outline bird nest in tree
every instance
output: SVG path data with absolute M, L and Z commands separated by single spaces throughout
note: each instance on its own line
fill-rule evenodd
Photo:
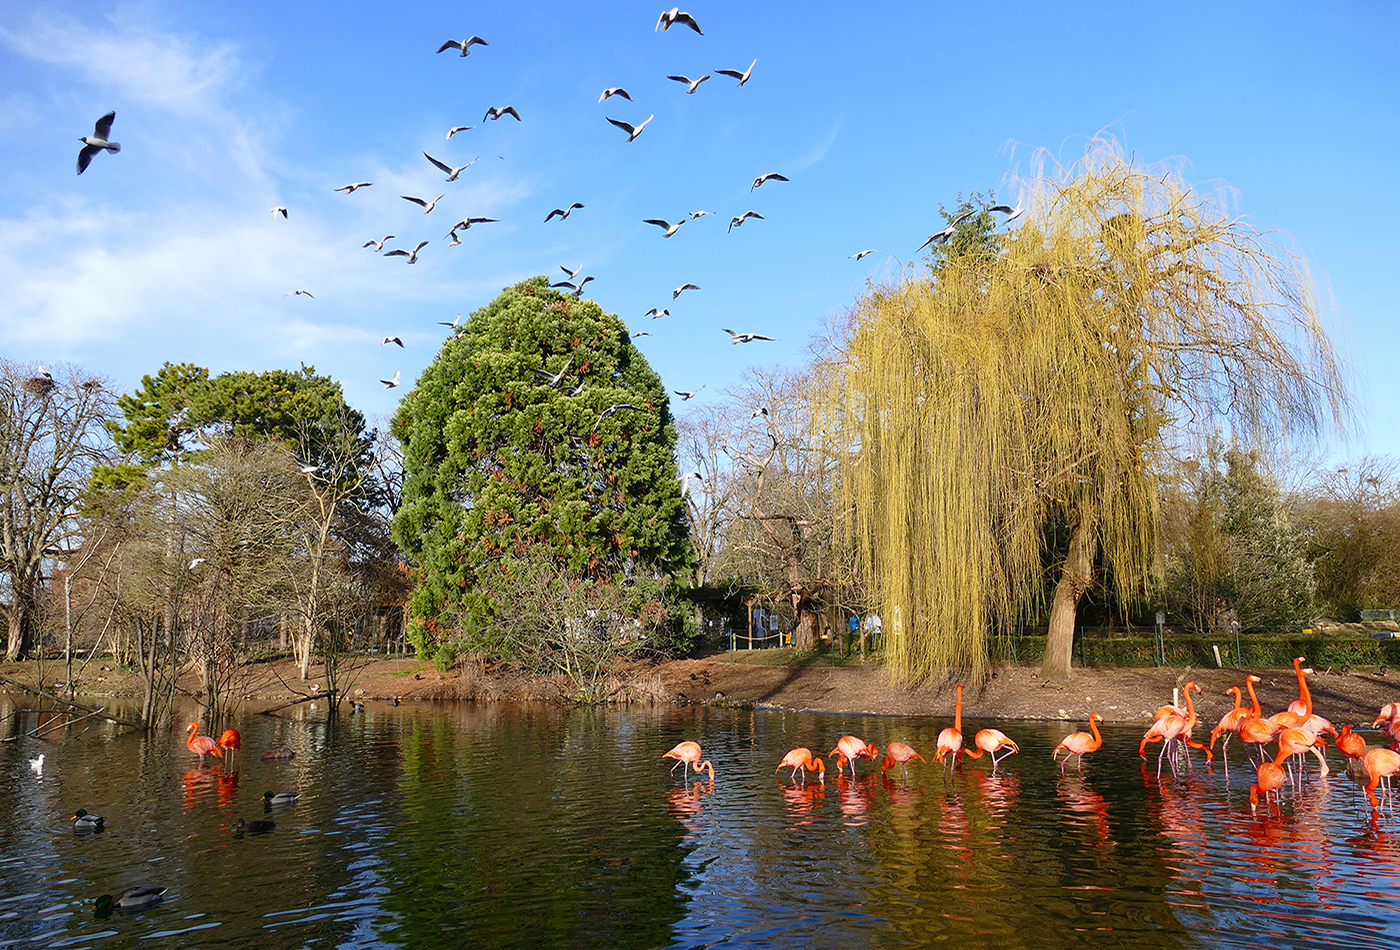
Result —
M 22 384 L 25 391 L 33 395 L 40 396 L 47 395 L 55 387 L 55 383 L 52 379 L 41 376 L 34 376 L 25 379 Z

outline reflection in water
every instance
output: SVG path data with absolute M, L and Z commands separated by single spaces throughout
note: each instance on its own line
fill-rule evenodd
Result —
M 993 771 L 984 760 L 945 777 L 915 759 L 907 779 L 858 759 L 856 775 L 792 781 L 771 765 L 795 745 L 827 749 L 842 734 L 859 734 L 885 749 L 893 739 L 927 747 L 936 739 L 936 722 L 704 709 L 582 710 L 464 704 L 450 707 L 371 707 L 347 720 L 252 718 L 238 725 L 249 753 L 230 767 L 193 768 L 179 728 L 143 735 L 93 729 L 49 744 L 26 738 L 34 714 L 0 752 L 0 910 L 0 947 L 95 946 L 190 947 L 648 947 L 657 946 L 898 947 L 950 941 L 961 947 L 1318 947 L 1386 945 L 1400 925 L 1400 820 L 1373 813 L 1352 782 L 1336 777 L 1285 789 L 1278 813 L 1251 815 L 1238 757 L 1233 785 L 1218 771 L 1199 769 L 1160 778 L 1140 764 L 1133 730 L 1114 730 L 1082 775 L 1053 765 L 1048 752 L 1064 734 L 1061 725 L 1000 724 L 1024 752 Z M 99 921 L 90 899 L 138 884 L 170 887 L 162 905 Z M 690 735 L 702 741 L 719 777 L 682 781 L 657 754 Z M 103 835 L 76 835 L 69 818 L 79 806 L 106 816 Z M 265 789 L 301 793 L 297 803 L 264 817 L 259 797 Z M 238 817 L 276 819 L 267 833 L 235 836 L 228 830 Z M 297 751 L 290 761 L 262 764 L 254 753 L 282 745 Z M 41 749 L 48 753 L 42 779 L 27 764 Z

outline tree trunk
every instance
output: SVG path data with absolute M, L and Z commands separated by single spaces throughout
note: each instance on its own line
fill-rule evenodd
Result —
M 7 613 L 7 626 L 8 632 L 6 654 L 6 660 L 12 662 L 26 657 L 32 646 L 33 619 L 35 612 L 33 602 L 23 586 L 24 578 L 14 578 L 15 582 L 12 592 L 12 602 Z
M 789 594 L 796 620 L 793 636 L 793 645 L 796 650 L 811 652 L 817 647 L 819 633 L 819 615 L 812 610 L 810 594 L 805 591 L 797 591 Z
M 1078 601 L 1093 582 L 1093 567 L 1097 549 L 1098 537 L 1092 522 L 1082 520 L 1073 527 L 1069 550 L 1053 595 L 1046 647 L 1040 675 L 1047 680 L 1066 679 L 1070 676 L 1076 615 Z

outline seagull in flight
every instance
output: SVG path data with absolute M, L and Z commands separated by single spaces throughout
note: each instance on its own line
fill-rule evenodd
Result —
M 582 270 L 582 264 L 572 270 L 566 267 L 561 265 L 560 270 L 566 274 L 569 280 L 574 280 Z
M 740 216 L 732 218 L 727 231 L 731 231 L 736 227 L 742 226 L 745 220 L 749 218 L 764 219 L 764 216 L 754 211 L 750 210 Z
M 678 395 L 682 397 L 682 401 L 688 401 L 698 395 L 700 391 L 706 388 L 707 384 L 703 384 L 699 390 L 687 392 L 685 391 L 673 391 Z
M 391 342 L 397 344 L 400 348 L 404 348 L 404 345 L 400 337 L 396 336 L 386 336 L 381 341 L 380 345 L 382 346 L 391 343 Z
M 454 229 L 449 231 L 445 237 L 449 240 L 449 247 L 455 247 L 460 246 L 462 242 L 456 230 Z
M 575 209 L 581 209 L 585 207 L 582 203 L 577 202 L 573 202 L 566 208 L 556 208 L 551 211 L 544 220 L 547 222 L 557 215 L 562 220 L 566 220 Z
M 416 264 L 418 253 L 430 242 L 423 240 L 411 251 L 400 249 L 396 249 L 386 252 L 383 256 L 387 257 L 394 256 L 402 256 L 407 258 L 407 264 Z
M 436 159 L 424 152 L 425 158 L 436 167 L 448 175 L 446 181 L 451 182 L 455 181 L 460 173 L 473 165 L 479 160 L 479 156 L 463 166 L 457 167 L 453 167 Z
M 777 181 L 788 182 L 789 178 L 777 173 L 767 173 L 760 176 L 754 180 L 751 186 L 751 191 L 761 186 L 769 181 Z
M 709 74 L 703 75 L 699 78 L 694 80 L 682 75 L 672 75 L 665 77 L 671 80 L 680 82 L 688 85 L 687 95 L 692 95 L 698 89 L 699 85 L 710 78 Z
M 283 296 L 302 295 L 314 299 L 314 295 L 305 290 L 299 289 L 295 289 L 285 294 Z
M 468 126 L 459 126 L 450 128 L 444 140 L 450 140 L 455 134 L 469 130 L 470 130 L 474 127 Z
M 359 188 L 372 186 L 372 182 L 356 182 L 333 189 L 337 192 L 346 192 L 347 194 L 352 194 Z
M 461 318 L 460 312 L 452 322 L 442 321 L 438 321 L 439 325 L 455 328 L 460 324 Z
M 549 285 L 553 288 L 569 288 L 575 297 L 581 297 L 582 290 L 585 284 L 594 279 L 591 275 L 585 277 L 577 283 L 567 281 L 563 281 Z
M 493 219 L 486 217 L 467 217 L 462 219 L 452 227 L 451 231 L 464 230 L 469 230 L 473 225 L 483 223 L 496 223 L 498 219 Z
M 673 224 L 661 219 L 644 219 L 644 223 L 655 225 L 663 228 L 665 231 L 664 237 L 668 238 L 674 235 L 681 225 L 685 223 L 685 218 Z
M 629 101 L 633 101 L 630 95 L 626 90 L 621 87 L 609 87 L 601 92 L 598 102 L 600 103 L 616 94 Z
M 871 254 L 879 250 L 879 248 L 872 249 L 868 249 L 860 251 L 855 254 L 849 256 L 849 258 L 858 261 Z
M 449 40 L 443 43 L 437 51 L 439 54 L 450 48 L 459 49 L 461 58 L 468 56 L 471 46 L 476 45 L 489 46 L 489 44 L 479 36 L 474 35 L 465 40 Z
M 769 414 L 769 411 L 767 407 L 757 407 L 751 413 L 751 419 L 761 416 L 766 418 Z
M 653 319 L 658 319 L 665 316 L 669 316 L 669 310 L 664 308 L 660 309 L 656 308 L 652 308 L 645 312 L 643 316 L 649 316 Z
M 661 13 L 654 30 L 668 31 L 673 24 L 678 24 L 689 27 L 698 34 L 703 35 L 703 32 L 693 17 L 687 12 L 680 11 L 678 7 L 673 7 L 672 9 Z
M 104 115 L 96 121 L 93 135 L 80 137 L 80 141 L 85 145 L 80 151 L 77 162 L 77 174 L 80 175 L 86 170 L 92 159 L 99 151 L 106 150 L 113 152 L 119 152 L 121 148 L 120 143 L 110 141 L 111 127 L 115 118 L 115 110 Z
M 300 473 L 306 475 L 314 474 L 319 471 L 319 465 L 308 464 L 300 466 Z
M 641 133 L 646 124 L 650 122 L 654 117 L 654 112 L 645 120 L 635 127 L 627 122 L 607 117 L 607 121 L 623 131 L 627 132 L 629 136 L 628 141 L 629 143 L 635 140 Z
M 557 386 L 567 374 L 572 364 L 572 359 L 571 357 L 564 367 L 556 374 L 551 374 L 544 370 L 531 367 L 531 371 L 543 379 L 547 381 L 548 385 L 552 387 Z
M 284 206 L 277 206 L 270 209 L 270 213 L 274 215 L 281 214 L 284 219 L 288 219 L 288 209 Z
M 421 198 L 410 196 L 399 196 L 403 199 L 416 204 L 424 208 L 424 214 L 431 213 L 437 202 L 444 196 L 440 195 L 430 201 Z
M 729 69 L 716 69 L 715 73 L 737 79 L 738 80 L 738 87 L 742 87 L 749 79 L 756 64 L 756 58 L 746 70 L 742 72 L 737 70 Z
M 610 415 L 616 412 L 625 410 L 636 411 L 643 411 L 642 408 L 631 404 L 619 403 L 609 407 L 602 412 L 594 426 L 592 431 L 597 432 L 603 420 Z
M 704 480 L 702 474 L 698 471 L 693 471 L 680 476 L 681 488 L 681 492 L 683 496 L 687 494 L 690 480 L 693 479 L 703 482 Z
M 362 245 L 363 248 L 374 247 L 377 254 L 382 251 L 384 243 L 396 236 L 392 234 L 388 234 L 382 239 L 377 241 L 373 240 L 369 240 Z
M 1023 215 L 1025 210 L 1019 199 L 1017 205 L 1014 209 L 1011 206 L 1003 204 L 993 206 L 987 209 L 990 212 L 999 212 L 1007 214 L 1009 216 L 1001 223 L 1008 224 Z
M 510 115 L 520 122 L 520 117 L 516 109 L 509 105 L 503 108 L 494 106 L 489 108 L 482 121 L 490 120 L 494 121 L 506 115 Z
M 731 343 L 736 344 L 752 342 L 756 340 L 775 341 L 773 337 L 752 333 L 739 333 L 724 327 L 723 331 L 731 336 Z
M 646 336 L 651 335 L 649 331 L 634 331 L 631 335 L 634 339 L 642 336 Z
M 704 210 L 689 212 L 689 220 L 694 220 L 707 215 L 713 215 L 715 212 Z
M 922 250 L 931 244 L 936 243 L 940 244 L 948 240 L 956 231 L 958 225 L 977 212 L 973 210 L 968 210 L 950 220 L 947 226 L 931 235 L 918 250 Z
M 689 290 L 701 291 L 701 287 L 692 283 L 685 283 L 671 292 L 674 300 L 683 292 Z
M 381 379 L 380 382 L 388 389 L 396 388 L 399 384 L 400 376 L 400 371 L 398 369 L 390 380 Z

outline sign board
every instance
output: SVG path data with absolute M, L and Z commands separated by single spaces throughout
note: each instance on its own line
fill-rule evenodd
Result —
M 1164 626 L 1166 621 L 1166 616 L 1164 612 L 1156 612 L 1156 626 Z

